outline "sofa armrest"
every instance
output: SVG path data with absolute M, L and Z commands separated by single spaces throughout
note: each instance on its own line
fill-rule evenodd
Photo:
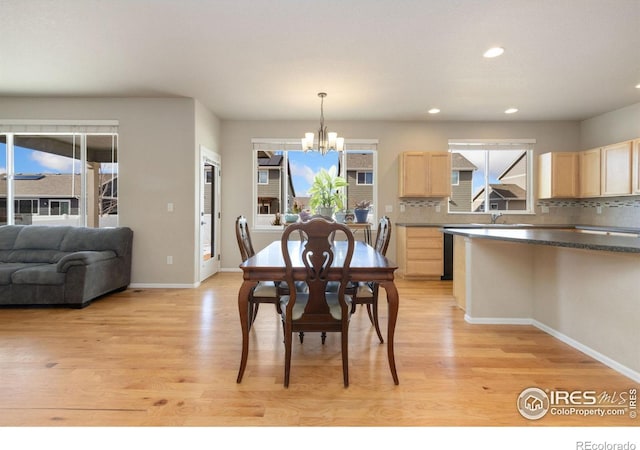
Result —
M 59 260 L 56 268 L 57 272 L 67 272 L 71 266 L 88 265 L 100 261 L 111 259 L 117 256 L 115 252 L 110 250 L 106 250 L 104 251 L 80 251 L 71 253 L 66 255 Z

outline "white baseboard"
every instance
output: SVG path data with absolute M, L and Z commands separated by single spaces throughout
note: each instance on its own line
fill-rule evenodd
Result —
M 601 353 L 589 347 L 542 323 L 535 320 L 533 320 L 532 325 L 587 355 L 593 358 L 625 376 L 629 377 L 636 382 L 640 382 L 640 373 L 629 368 L 623 365 Z
M 137 289 L 153 289 L 157 288 L 176 289 L 189 289 L 198 287 L 201 283 L 184 284 L 174 284 L 152 283 L 131 283 L 128 288 Z
M 534 319 L 526 318 L 474 318 L 465 314 L 465 321 L 471 324 L 498 325 L 531 325 L 589 356 L 634 381 L 640 383 L 640 373 L 622 364 L 560 332 Z
M 241 274 L 242 270 L 239 268 L 222 268 L 218 271 L 223 272 L 240 272 Z
M 532 325 L 533 323 L 531 319 L 519 318 L 474 318 L 466 314 L 464 315 L 465 321 L 471 324 L 502 325 Z

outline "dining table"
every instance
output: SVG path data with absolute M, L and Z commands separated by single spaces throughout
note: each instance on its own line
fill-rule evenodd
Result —
M 394 275 L 397 265 L 364 241 L 355 241 L 353 254 L 349 270 L 351 282 L 374 282 L 385 289 L 388 305 L 387 342 L 387 353 L 390 370 L 395 384 L 399 384 L 394 355 L 394 337 L 399 305 L 399 296 L 394 280 Z M 259 281 L 285 281 L 285 266 L 280 239 L 276 240 L 239 265 L 243 273 L 243 281 L 238 294 L 238 302 L 240 321 L 242 333 L 242 350 L 240 366 L 237 378 L 237 383 L 241 382 L 247 363 L 249 347 L 249 297 L 252 289 Z M 288 251 L 291 257 L 294 281 L 304 281 L 308 275 L 301 256 L 304 248 L 304 241 L 293 240 L 288 242 Z M 328 274 L 328 281 L 341 281 L 341 269 L 347 248 L 347 242 L 337 240 L 333 242 L 334 260 Z

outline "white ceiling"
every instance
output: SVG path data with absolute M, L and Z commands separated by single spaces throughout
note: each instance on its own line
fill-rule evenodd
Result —
M 640 0 L 89 0 L 0 0 L 0 96 L 183 96 L 196 98 L 222 119 L 318 119 L 319 111 L 318 91 L 326 91 L 325 120 L 541 120 L 581 120 L 640 101 L 640 21 Z M 506 54 L 490 61 L 481 55 L 490 46 L 504 46 Z M 504 110 L 514 105 L 520 112 L 506 117 Z M 432 106 L 443 110 L 437 117 L 426 113 Z

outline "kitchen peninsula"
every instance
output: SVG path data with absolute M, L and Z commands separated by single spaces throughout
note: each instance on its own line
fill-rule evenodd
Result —
M 637 290 L 640 277 L 640 230 L 629 229 L 608 231 L 586 227 L 566 229 L 528 228 L 485 228 L 442 228 L 443 232 L 454 236 L 455 260 L 454 264 L 453 289 L 459 306 L 465 310 L 465 318 L 469 323 L 486 324 L 530 324 L 537 327 L 635 380 L 640 382 L 640 334 L 637 327 L 640 322 L 640 295 Z

